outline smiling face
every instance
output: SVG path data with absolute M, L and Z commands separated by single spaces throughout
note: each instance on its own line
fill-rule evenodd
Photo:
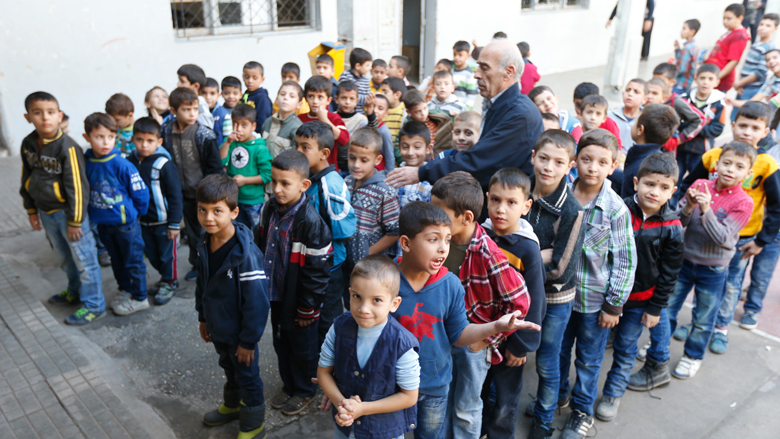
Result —
M 340 111 L 344 113 L 352 113 L 355 109 L 357 105 L 358 101 L 358 94 L 357 90 L 341 90 L 338 94 L 336 102 L 337 102 Z
M 433 83 L 434 89 L 435 94 L 440 103 L 444 101 L 454 92 L 455 88 L 452 77 L 450 76 L 446 76 L 444 77 L 436 78 Z
M 110 130 L 104 126 L 100 125 L 92 129 L 89 134 L 84 134 L 84 138 L 90 143 L 91 149 L 96 158 L 101 158 L 107 155 L 114 149 L 116 136 L 116 132 Z
M 149 157 L 162 145 L 164 140 L 155 133 L 144 133 L 138 132 L 134 134 L 132 139 L 135 146 L 138 157 L 142 159 Z
M 579 183 L 588 186 L 595 186 L 600 187 L 608 176 L 612 174 L 618 163 L 616 159 L 612 156 L 612 152 L 607 148 L 599 145 L 589 145 L 578 152 L 576 159 L 576 166 L 578 170 L 578 175 Z
M 363 184 L 366 180 L 374 174 L 375 168 L 382 160 L 382 155 L 377 153 L 372 149 L 356 145 L 350 143 L 348 151 L 348 161 L 349 171 L 355 182 L 355 186 L 358 187 Z
M 557 96 L 546 90 L 535 97 L 533 101 L 539 109 L 541 113 L 549 113 L 557 115 L 558 113 L 558 100 Z
M 722 189 L 740 184 L 751 172 L 752 165 L 750 158 L 741 155 L 737 155 L 734 151 L 727 151 L 719 157 L 715 168 L 718 174 L 717 185 L 718 189 Z
M 532 164 L 534 168 L 534 172 L 536 184 L 540 189 L 544 189 L 553 187 L 557 188 L 564 176 L 568 174 L 574 164 L 565 148 L 561 148 L 552 143 L 548 142 L 536 151 L 532 152 Z
M 230 109 L 234 108 L 238 103 L 242 97 L 243 94 L 240 87 L 234 87 L 228 86 L 223 88 L 222 95 L 225 101 L 224 107 Z
M 25 118 L 28 122 L 33 124 L 39 135 L 43 138 L 53 138 L 58 134 L 61 121 L 62 122 L 63 114 L 59 109 L 57 101 L 50 101 L 38 100 L 31 103 L 27 114 L 25 114 Z
M 645 104 L 647 100 L 644 87 L 640 84 L 635 82 L 629 82 L 622 94 L 623 102 L 625 106 L 631 109 L 638 108 Z
M 462 120 L 456 120 L 453 124 L 453 129 L 452 133 L 453 137 L 453 144 L 458 151 L 468 150 L 478 142 L 480 135 L 479 126 L 475 124 Z
M 215 235 L 224 230 L 231 225 L 232 221 L 237 218 L 239 211 L 238 206 L 231 211 L 224 199 L 214 204 L 198 202 L 198 220 L 200 224 L 206 232 L 211 235 Z
M 380 84 L 386 79 L 388 75 L 386 66 L 375 66 L 371 68 L 371 73 L 372 79 L 374 84 Z
M 396 311 L 401 302 L 401 297 L 388 290 L 377 278 L 368 278 L 353 275 L 350 284 L 350 311 L 352 316 L 360 327 L 369 328 L 382 324 L 386 322 L 388 314 Z
M 589 131 L 600 127 L 607 119 L 606 108 L 594 105 L 589 105 L 583 108 L 581 121 L 583 126 L 583 131 Z
M 447 225 L 430 225 L 425 228 L 412 239 L 405 235 L 400 237 L 400 241 L 404 259 L 408 259 L 414 267 L 417 267 L 431 275 L 435 275 L 441 268 L 449 253 L 451 238 L 451 228 Z
M 217 104 L 220 95 L 219 91 L 217 87 L 204 87 L 200 93 L 200 95 L 204 97 L 210 109 L 213 109 Z
M 501 184 L 496 183 L 491 186 L 487 194 L 489 218 L 493 224 L 493 229 L 497 235 L 502 236 L 513 233 L 519 229 L 519 221 L 522 216 L 527 214 L 530 209 L 533 202 L 525 191 L 519 187 L 515 188 L 510 188 L 506 187 Z
M 244 68 L 243 71 L 243 80 L 248 92 L 256 91 L 264 82 L 264 77 L 260 70 L 261 69 L 252 69 Z
M 743 116 L 742 117 L 738 116 L 736 120 L 732 124 L 732 130 L 734 134 L 734 140 L 741 141 L 747 143 L 755 148 L 760 140 L 764 138 L 768 134 L 769 128 L 764 120 L 754 119 L 750 119 Z
M 673 178 L 664 174 L 650 173 L 639 179 L 634 176 L 634 188 L 637 194 L 638 204 L 645 214 L 649 216 L 659 212 L 662 207 L 669 201 L 677 189 Z
M 415 167 L 422 166 L 433 153 L 433 149 L 428 142 L 420 136 L 409 137 L 404 135 L 400 137 L 399 145 L 399 149 L 406 166 L 411 166 Z
M 168 94 L 163 90 L 159 88 L 155 88 L 151 93 L 149 97 L 149 102 L 146 103 L 147 108 L 154 108 L 160 115 L 169 109 Z
M 780 74 L 780 52 L 774 50 L 767 53 L 766 58 L 767 68 L 771 71 L 776 74 Z
M 301 195 L 307 190 L 311 183 L 308 179 L 303 177 L 297 172 L 293 170 L 282 170 L 272 166 L 271 173 L 271 182 L 272 192 L 281 209 L 285 209 L 290 207 L 301 198 Z

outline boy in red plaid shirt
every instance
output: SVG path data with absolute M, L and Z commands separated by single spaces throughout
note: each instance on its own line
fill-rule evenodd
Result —
M 525 317 L 530 305 L 529 295 L 523 277 L 509 264 L 505 255 L 477 222 L 484 200 L 482 189 L 478 181 L 466 172 L 459 171 L 450 174 L 436 182 L 432 189 L 432 203 L 444 209 L 452 220 L 452 239 L 449 254 L 443 264 L 447 269 L 458 276 L 465 290 L 466 313 L 471 323 L 486 323 L 498 320 L 503 314 L 521 311 Z M 498 347 L 508 334 L 500 333 L 469 346 L 452 348 L 453 368 L 445 420 L 445 437 L 479 437 L 481 432 L 482 410 L 481 389 L 489 368 L 493 364 L 516 361 L 510 352 L 505 359 L 498 351 Z

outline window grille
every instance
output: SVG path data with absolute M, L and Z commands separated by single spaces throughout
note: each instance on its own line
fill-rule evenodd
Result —
M 522 0 L 521 6 L 523 10 L 543 10 L 562 9 L 576 7 L 588 7 L 588 0 Z

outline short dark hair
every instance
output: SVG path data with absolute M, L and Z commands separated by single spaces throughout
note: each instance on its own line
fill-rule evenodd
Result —
M 282 76 L 283 76 L 288 73 L 293 73 L 297 76 L 296 77 L 300 79 L 300 68 L 297 63 L 292 62 L 288 62 L 283 64 L 281 71 Z
M 428 226 L 445 226 L 452 227 L 452 223 L 447 213 L 440 207 L 428 202 L 420 201 L 412 201 L 401 208 L 399 219 L 399 236 L 406 236 L 412 240 Z
M 380 254 L 374 254 L 361 258 L 354 267 L 351 273 L 351 280 L 358 276 L 367 279 L 374 279 L 378 281 L 382 287 L 390 293 L 392 298 L 398 297 L 400 286 L 400 272 L 397 266 L 391 259 L 384 255 Z
M 430 144 L 431 134 L 429 129 L 426 124 L 415 120 L 411 120 L 405 123 L 401 128 L 398 135 L 399 143 L 400 145 L 401 138 L 406 137 L 412 138 L 413 137 L 421 137 L 425 140 L 425 144 L 428 145 Z
M 588 106 L 600 107 L 604 107 L 605 113 L 609 106 L 607 99 L 602 96 L 598 95 L 589 95 L 582 99 L 582 102 L 580 106 L 582 110 Z
M 452 80 L 454 80 L 451 72 L 446 70 L 443 70 L 436 72 L 432 75 L 432 79 L 431 81 L 448 77 Z
M 335 142 L 333 132 L 330 126 L 327 124 L 318 120 L 313 121 L 302 124 L 297 130 L 295 134 L 296 137 L 313 138 L 317 140 L 318 148 L 320 151 L 324 149 L 332 150 Z
M 272 167 L 284 171 L 294 171 L 299 174 L 302 180 L 308 179 L 310 173 L 309 162 L 306 156 L 302 153 L 294 149 L 290 149 L 280 152 L 279 154 L 272 162 Z
M 105 127 L 107 129 L 112 132 L 117 132 L 117 126 L 114 118 L 108 114 L 104 113 L 96 112 L 91 114 L 85 119 L 84 124 L 84 132 L 88 135 L 94 130 L 101 126 Z
M 453 68 L 453 61 L 446 58 L 444 58 L 437 61 L 436 65 L 440 64 L 445 66 L 447 70 L 447 71 L 451 71 Z
M 148 117 L 143 117 L 136 120 L 133 126 L 133 135 L 141 133 L 148 134 L 153 134 L 160 138 L 160 134 L 161 126 L 154 118 L 146 116 Z
M 439 179 L 433 186 L 431 190 L 431 195 L 436 197 L 441 200 L 447 207 L 453 211 L 456 216 L 461 216 L 467 211 L 471 211 L 477 219 L 480 216 L 484 202 L 484 195 L 480 183 L 471 175 L 463 171 L 455 171 Z
M 411 61 L 408 57 L 401 55 L 396 55 L 391 57 L 391 59 L 396 61 L 397 67 L 403 70 L 405 76 L 408 74 L 411 68 Z
M 697 77 L 701 74 L 707 72 L 712 73 L 719 77 L 720 73 L 720 69 L 717 65 L 706 63 L 701 65 L 698 69 L 696 73 L 696 77 Z
M 356 84 L 352 81 L 346 80 L 348 81 L 341 81 L 337 87 L 336 92 L 336 97 L 340 96 L 342 92 L 349 91 L 354 91 L 358 94 L 358 88 Z
M 741 117 L 753 120 L 761 120 L 765 122 L 768 127 L 773 115 L 771 106 L 763 102 L 749 101 L 739 108 L 735 121 Z
M 402 78 L 392 77 L 387 77 L 382 84 L 387 84 L 393 93 L 401 92 L 402 94 L 406 92 L 407 88 Z
M 664 144 L 671 138 L 678 127 L 680 123 L 680 119 L 676 112 L 671 106 L 651 103 L 645 106 L 637 119 L 636 124 L 644 127 L 644 134 L 646 143 Z
M 382 67 L 386 68 L 387 67 L 387 63 L 385 60 L 381 59 L 374 59 L 372 63 L 372 68 L 377 67 Z
M 240 80 L 236 77 L 232 76 L 227 76 L 222 80 L 221 85 L 221 87 L 224 92 L 225 87 L 233 87 L 238 88 L 240 91 L 242 87 L 242 84 Z
M 364 49 L 360 48 L 353 48 L 350 53 L 349 60 L 351 68 L 354 69 L 356 65 L 364 63 L 368 61 L 372 61 L 372 57 L 371 53 Z
M 198 184 L 196 190 L 196 201 L 200 203 L 211 204 L 215 204 L 224 201 L 232 212 L 238 207 L 238 196 L 239 190 L 238 186 L 234 180 L 226 174 L 219 173 L 209 175 L 203 178 Z
M 461 40 L 459 41 L 458 41 L 454 44 L 453 49 L 454 50 L 458 52 L 465 51 L 470 51 L 471 47 L 469 43 L 467 41 Z
M 52 94 L 42 91 L 37 91 L 39 92 L 34 92 L 28 95 L 25 99 L 24 106 L 25 104 L 25 111 L 29 112 L 30 107 L 34 102 L 43 101 L 53 102 L 57 104 L 59 109 L 59 105 L 57 100 Z
M 384 94 L 378 93 L 376 95 L 375 93 L 375 98 L 384 100 L 386 104 L 388 107 L 389 109 L 389 101 L 387 97 Z
M 493 36 L 493 39 L 504 39 L 508 38 L 507 34 L 506 33 L 502 31 L 497 31 L 499 32 L 495 32 Z
M 215 80 L 217 79 L 211 78 L 210 77 L 206 79 L 206 82 L 203 88 L 210 87 L 216 88 L 218 92 L 220 90 L 219 83 Z
M 669 93 L 668 85 L 661 79 L 659 78 L 653 78 L 648 81 L 647 80 L 648 87 L 651 85 L 655 85 L 661 87 L 663 92 L 665 95 Z
M 534 152 L 537 153 L 545 146 L 550 145 L 563 149 L 568 153 L 570 160 L 573 160 L 576 155 L 577 143 L 573 136 L 569 133 L 560 129 L 555 130 L 546 130 L 538 137 L 533 148 Z M 555 120 L 559 122 L 559 118 L 555 117 Z
M 334 67 L 335 63 L 333 59 L 330 55 L 326 54 L 322 54 L 317 57 L 315 65 L 318 63 L 324 63 L 328 64 L 332 67 Z
M 697 34 L 701 27 L 701 22 L 697 19 L 689 19 L 684 22 L 689 28 L 695 32 L 694 35 Z
M 672 179 L 675 184 L 678 182 L 679 174 L 679 170 L 678 165 L 673 153 L 666 151 L 653 154 L 644 159 L 641 163 L 636 176 L 637 180 L 640 180 L 649 174 L 659 174 Z
M 322 76 L 315 75 L 309 78 L 306 82 L 304 86 L 304 94 L 306 95 L 310 92 L 325 92 L 327 97 L 331 97 L 332 91 L 332 85 L 331 81 L 326 78 Z
M 365 148 L 376 154 L 377 156 L 382 154 L 383 141 L 381 135 L 376 128 L 368 126 L 364 126 L 354 131 L 350 137 L 349 144 L 351 146 L 353 145 Z
M 583 99 L 587 96 L 592 95 L 599 95 L 599 87 L 592 83 L 588 82 L 584 82 L 579 84 L 575 87 L 574 92 L 573 99 Z
M 556 122 L 560 128 L 560 120 L 558 116 L 558 115 L 551 113 L 542 113 L 542 118 L 543 120 L 547 120 L 551 122 Z
M 201 89 L 205 86 L 206 82 L 206 77 L 205 73 L 202 68 L 194 64 L 185 64 L 180 67 L 177 71 L 177 75 L 186 77 L 190 84 L 199 84 L 199 89 Z
M 297 94 L 299 98 L 299 102 L 302 101 L 303 97 L 303 89 L 298 82 L 292 81 L 286 81 L 279 87 L 280 92 L 282 88 L 287 87 L 291 87 L 295 89 Z
M 653 71 L 653 75 L 662 75 L 671 80 L 675 80 L 677 73 L 677 69 L 675 65 L 668 62 L 658 64 Z
M 743 5 L 738 3 L 734 3 L 726 7 L 724 12 L 732 12 L 735 16 L 736 17 L 744 17 L 745 13 L 745 9 Z
M 646 96 L 649 92 L 648 82 L 641 78 L 633 78 L 627 83 L 635 83 L 641 86 L 644 93 Z
M 414 106 L 426 103 L 424 94 L 420 91 L 416 89 L 410 89 L 403 94 L 402 100 L 407 110 L 411 110 Z
M 183 104 L 189 104 L 198 103 L 198 97 L 196 93 L 191 89 L 186 87 L 178 87 L 172 91 L 169 97 L 169 104 L 174 110 L 178 110 L 179 107 Z
M 780 24 L 780 15 L 779 15 L 775 13 L 766 13 L 768 14 L 764 14 L 761 20 L 772 20 L 775 26 L 779 26 Z
M 554 97 L 556 95 L 555 94 L 549 86 L 541 85 L 533 88 L 528 94 L 529 99 L 533 100 L 534 102 L 535 98 L 541 94 L 546 91 L 550 92 Z
M 577 151 L 578 154 L 585 148 L 592 145 L 595 145 L 603 147 L 609 150 L 612 155 L 613 162 L 618 160 L 618 149 L 619 151 L 618 141 L 614 134 L 605 129 L 598 128 L 589 131 L 582 136 L 578 144 Z
M 257 113 L 255 109 L 251 106 L 247 104 L 243 103 L 238 103 L 233 109 L 231 113 L 231 117 L 234 122 L 238 120 L 247 120 L 251 123 L 256 123 Z
M 126 116 L 130 113 L 134 112 L 134 106 L 132 100 L 128 96 L 121 93 L 116 93 L 109 98 L 105 105 L 105 111 L 107 114 L 114 115 Z
M 727 152 L 733 152 L 735 155 L 750 158 L 751 166 L 755 161 L 757 156 L 757 152 L 755 148 L 748 144 L 744 142 L 738 141 L 733 141 L 724 145 L 721 152 L 720 157 L 722 157 Z
M 493 185 L 498 184 L 504 188 L 509 189 L 518 189 L 522 190 L 526 198 L 530 195 L 531 185 L 530 179 L 528 175 L 520 169 L 511 167 L 507 167 L 499 170 L 492 176 L 488 186 L 488 192 L 492 189 Z
M 248 62 L 243 66 L 243 70 L 249 69 L 250 70 L 259 70 L 262 77 L 263 75 L 264 77 L 264 68 L 262 64 L 258 62 L 254 61 L 249 61 L 251 62 Z
M 69 121 L 69 116 L 65 113 L 63 111 L 62 118 L 62 122 L 66 122 Z
M 528 57 L 530 53 L 530 45 L 526 42 L 521 42 L 517 44 L 517 46 L 523 58 L 528 58 Z

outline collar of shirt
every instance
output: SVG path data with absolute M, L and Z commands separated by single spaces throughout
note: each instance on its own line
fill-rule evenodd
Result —
M 609 199 L 606 197 L 607 191 L 611 190 L 611 181 L 607 178 L 605 178 L 601 189 L 597 197 L 585 206 L 583 206 L 583 210 L 589 210 L 595 207 L 597 207 L 602 210 L 606 210 L 609 206 Z M 570 188 L 573 192 L 575 188 L 578 181 L 578 179 L 570 184 Z

